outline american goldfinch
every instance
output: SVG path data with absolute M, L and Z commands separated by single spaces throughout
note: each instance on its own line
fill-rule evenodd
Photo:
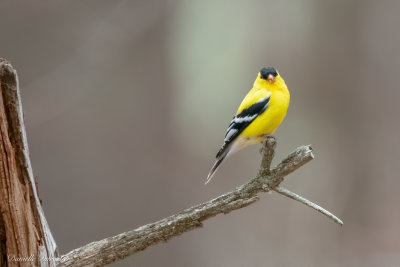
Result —
M 224 143 L 216 156 L 216 160 L 206 180 L 206 184 L 211 180 L 214 174 L 224 159 L 236 152 L 249 145 L 260 143 L 267 135 L 271 135 L 276 130 L 283 120 L 286 114 L 290 100 L 290 94 L 284 80 L 273 67 L 265 67 L 259 72 L 252 88 L 245 97 L 239 107 L 235 115 L 229 125 L 225 136 Z

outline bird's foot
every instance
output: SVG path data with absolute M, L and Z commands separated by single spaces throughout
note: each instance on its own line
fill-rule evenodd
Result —
M 265 141 L 269 139 L 275 139 L 275 137 L 271 134 L 262 134 L 257 136 L 261 139 L 261 142 Z

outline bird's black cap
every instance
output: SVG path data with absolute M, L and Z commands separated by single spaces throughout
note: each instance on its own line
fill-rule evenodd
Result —
M 261 78 L 267 80 L 268 77 L 271 73 L 275 78 L 278 74 L 275 68 L 271 67 L 266 67 L 261 69 L 260 74 Z

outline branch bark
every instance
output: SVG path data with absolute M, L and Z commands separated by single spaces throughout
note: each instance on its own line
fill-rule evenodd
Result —
M 284 159 L 276 168 L 270 170 L 270 166 L 273 158 L 276 144 L 275 138 L 269 136 L 263 143 L 263 147 L 261 151 L 263 157 L 258 175 L 247 183 L 238 187 L 234 190 L 202 204 L 190 208 L 156 222 L 145 225 L 133 230 L 89 244 L 74 250 L 62 256 L 59 266 L 84 266 L 88 265 L 99 266 L 103 266 L 143 250 L 150 246 L 169 239 L 173 237 L 202 226 L 202 222 L 207 219 L 222 213 L 226 214 L 234 210 L 245 207 L 255 202 L 259 199 L 257 194 L 261 192 L 265 192 L 276 189 L 283 180 L 283 178 L 303 165 L 313 159 L 312 150 L 310 146 L 302 146 L 298 148 Z
M 8 62 L 0 58 L 0 173 L 0 202 L 1 216 L 0 220 L 1 266 L 56 266 L 55 262 L 46 260 L 57 257 L 56 245 L 46 221 L 39 199 L 34 178 L 31 167 L 21 104 L 17 73 Z

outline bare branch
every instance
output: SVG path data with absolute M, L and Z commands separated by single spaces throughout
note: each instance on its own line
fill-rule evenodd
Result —
M 278 173 L 282 176 L 286 176 L 314 158 L 314 156 L 312 153 L 312 149 L 311 145 L 306 145 L 308 146 L 302 146 L 298 148 L 286 157 L 272 172 L 277 173 Z
M 333 220 L 340 225 L 344 225 L 343 224 L 342 220 L 341 220 L 333 214 L 326 210 L 320 206 L 308 200 L 303 197 L 288 190 L 282 187 L 278 186 L 273 190 L 283 195 L 300 202 L 316 210 L 325 215 L 329 218 Z
M 260 152 L 262 155 L 262 159 L 258 176 L 264 176 L 269 174 L 272 161 L 274 157 L 276 145 L 276 139 L 272 136 L 267 136 L 264 140 Z
M 263 157 L 260 169 L 259 175 L 245 184 L 238 187 L 234 190 L 202 204 L 195 206 L 156 222 L 145 225 L 133 230 L 89 244 L 74 250 L 62 256 L 59 266 L 85 266 L 91 264 L 95 266 L 103 266 L 143 250 L 150 246 L 179 235 L 185 232 L 202 226 L 203 221 L 219 214 L 226 214 L 234 210 L 250 205 L 258 200 L 258 193 L 275 189 L 282 181 L 284 176 L 292 172 L 309 161 L 313 158 L 312 150 L 310 146 L 303 146 L 298 148 L 279 164 L 276 168 L 271 171 L 269 169 L 274 153 L 276 142 L 273 137 L 269 137 L 263 143 Z

